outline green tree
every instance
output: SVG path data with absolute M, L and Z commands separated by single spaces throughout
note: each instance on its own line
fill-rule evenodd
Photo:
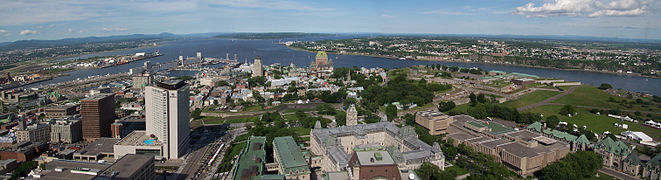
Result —
M 192 112 L 191 113 L 191 117 L 195 119 L 199 119 L 201 118 L 201 114 L 202 110 L 198 108 L 197 108 Z
M 247 80 L 249 86 L 252 87 L 264 86 L 266 82 L 266 78 L 262 76 L 255 76 L 257 77 L 252 77 Z
M 558 126 L 556 125 L 558 125 L 560 121 L 558 116 L 554 115 L 552 115 L 546 118 L 546 123 L 547 127 L 554 128 Z
M 397 117 L 397 108 L 393 105 L 392 104 L 388 104 L 388 106 L 387 106 L 385 111 L 389 121 L 390 120 L 391 120 Z
M 457 175 L 457 172 L 453 171 L 441 171 L 439 167 L 428 162 L 424 162 L 419 168 L 414 171 L 417 173 L 420 178 L 430 180 L 454 180 Z
M 221 80 L 217 82 L 216 82 L 215 86 L 217 87 L 224 86 L 229 86 L 230 84 L 230 83 L 226 81 Z
M 438 109 L 441 113 L 442 112 L 448 111 L 456 107 L 456 104 L 452 101 L 441 101 L 438 105 Z
M 542 119 L 540 114 L 539 113 L 525 112 L 524 113 L 520 113 L 520 116 L 518 120 L 517 121 L 518 123 L 522 123 L 529 124 L 539 121 Z
M 260 94 L 258 91 L 253 91 L 253 93 L 252 94 L 254 99 L 259 103 L 264 103 L 265 101 L 265 100 Z
M 577 111 L 576 110 L 575 106 L 567 104 L 568 105 L 565 105 L 560 109 L 559 114 L 564 115 L 573 114 Z
M 21 163 L 12 173 L 11 177 L 8 179 L 12 180 L 19 179 L 19 178 L 24 177 L 32 170 L 36 168 L 37 168 L 38 164 L 36 161 L 28 161 Z
M 320 114 L 329 115 L 335 115 L 336 111 L 334 107 L 330 104 L 320 104 L 315 107 L 316 111 Z
M 563 158 L 558 161 L 551 164 L 547 166 L 537 173 L 540 179 L 581 179 L 590 178 L 595 175 L 598 171 L 603 165 L 602 156 L 592 151 L 578 151 L 578 152 L 569 154 Z
M 485 96 L 485 95 L 480 93 L 477 97 L 477 101 L 480 103 L 486 103 L 487 101 L 486 97 Z
M 477 96 L 473 93 L 472 92 L 469 96 L 470 102 L 470 106 L 476 106 L 478 102 L 477 100 Z
M 342 126 L 346 125 L 346 113 L 343 111 L 338 111 L 340 110 L 336 111 L 335 118 L 338 128 L 340 126 Z
M 613 88 L 612 85 L 606 83 L 602 83 L 598 88 L 604 90 L 608 89 L 612 89 Z

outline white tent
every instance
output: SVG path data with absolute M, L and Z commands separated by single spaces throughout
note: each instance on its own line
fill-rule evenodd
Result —
M 626 131 L 621 133 L 622 135 L 627 137 L 633 139 L 641 141 L 653 141 L 653 139 L 649 136 L 642 132 L 641 132 Z

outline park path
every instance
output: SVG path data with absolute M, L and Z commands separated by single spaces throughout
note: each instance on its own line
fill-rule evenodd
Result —
M 553 101 L 565 96 L 566 95 L 573 93 L 575 89 L 578 86 L 572 86 L 566 91 L 562 93 L 546 99 L 540 102 L 533 104 L 517 108 L 518 111 L 522 111 L 534 108 L 540 106 L 549 104 L 549 102 Z

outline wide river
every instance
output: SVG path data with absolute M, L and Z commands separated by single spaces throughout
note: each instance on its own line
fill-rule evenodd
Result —
M 237 53 L 239 61 L 247 60 L 251 62 L 257 56 L 261 56 L 264 65 L 275 63 L 289 65 L 292 61 L 298 66 L 308 66 L 314 59 L 315 53 L 289 49 L 285 46 L 276 44 L 271 40 L 238 40 L 193 38 L 168 42 L 156 47 L 145 48 L 90 54 L 79 56 L 73 58 L 83 58 L 99 56 L 130 54 L 138 52 L 151 52 L 159 50 L 163 56 L 147 59 L 152 62 L 162 62 L 174 60 L 180 56 L 195 56 L 195 52 L 202 52 L 203 56 L 208 57 L 225 58 L 226 53 L 230 53 L 230 59 Z M 438 64 L 465 67 L 477 67 L 487 70 L 497 70 L 509 72 L 516 72 L 537 75 L 543 77 L 550 77 L 564 79 L 568 81 L 578 81 L 585 84 L 598 85 L 602 83 L 609 83 L 615 87 L 638 92 L 647 92 L 657 95 L 661 95 L 661 79 L 649 78 L 593 72 L 573 71 L 492 64 L 474 63 L 450 62 L 408 61 L 384 58 L 348 55 L 338 55 L 330 54 L 329 58 L 333 60 L 335 67 L 374 67 L 395 68 L 415 65 Z M 82 79 L 90 76 L 112 74 L 120 72 L 126 72 L 131 68 L 142 66 L 146 60 L 142 60 L 123 65 L 101 69 L 85 70 L 78 70 L 67 73 L 69 75 L 55 78 L 51 80 L 30 85 L 29 87 L 74 80 L 78 77 Z M 307 38 L 298 40 L 317 40 L 321 38 Z M 322 38 L 325 39 L 338 39 L 347 37 Z

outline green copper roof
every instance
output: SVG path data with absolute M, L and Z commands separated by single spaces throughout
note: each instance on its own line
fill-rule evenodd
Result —
M 661 166 L 661 153 L 660 153 L 655 156 L 649 161 L 648 162 L 649 165 L 654 166 Z
M 301 150 L 297 144 L 291 136 L 285 136 L 283 137 L 278 137 L 274 138 L 273 143 L 274 152 L 275 152 L 274 156 L 279 156 L 274 158 L 278 159 L 278 163 L 280 167 L 284 172 L 285 175 L 293 175 L 306 174 L 311 173 L 306 160 Z
M 629 154 L 631 152 L 628 146 L 621 141 L 617 141 L 613 140 L 609 137 L 605 137 L 602 141 L 598 142 L 597 147 L 601 148 L 610 153 L 621 156 L 625 156 Z
M 322 57 L 327 57 L 327 53 L 324 51 L 318 51 L 317 55 L 316 56 L 317 58 Z
M 535 122 L 526 127 L 529 129 L 534 129 L 539 132 L 541 132 L 542 128 L 542 123 L 539 122 Z
M 581 144 L 585 145 L 590 144 L 590 142 L 584 134 L 582 134 L 582 135 L 578 137 L 575 141 L 576 142 L 579 144 Z
M 625 162 L 635 165 L 639 165 L 641 162 L 639 158 L 637 157 L 636 153 L 630 153 L 628 157 L 624 159 Z
M 499 134 L 501 134 L 509 132 L 514 131 L 514 130 L 503 125 L 498 123 L 489 121 L 490 122 L 474 121 L 469 121 L 467 123 L 476 127 L 479 128 L 487 127 L 489 129 L 488 133 L 496 135 Z
M 569 142 L 572 142 L 577 139 L 577 137 L 571 134 L 561 131 L 556 130 L 552 130 L 552 135 L 557 138 L 562 139 Z
M 242 179 L 242 177 L 248 178 L 254 176 L 260 176 L 264 170 L 264 166 L 266 159 L 266 153 L 264 149 L 266 141 L 266 137 L 262 136 L 251 136 L 247 143 L 248 144 L 241 152 L 235 166 L 235 170 L 233 175 L 233 179 L 236 180 Z

